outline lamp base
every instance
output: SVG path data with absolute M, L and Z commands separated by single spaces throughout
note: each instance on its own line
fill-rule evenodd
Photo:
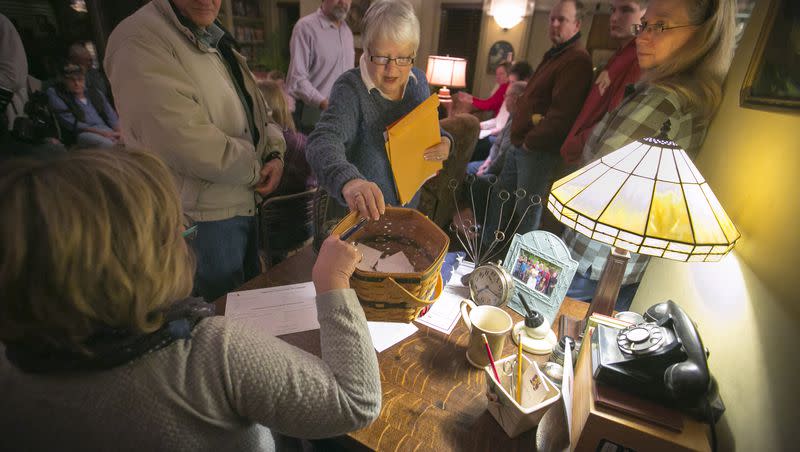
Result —
M 442 86 L 438 92 L 437 93 L 440 100 L 441 101 L 450 101 L 451 99 L 450 90 L 446 87 L 448 86 Z

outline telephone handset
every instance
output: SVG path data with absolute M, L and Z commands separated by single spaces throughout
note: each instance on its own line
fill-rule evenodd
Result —
M 621 386 L 626 390 L 686 408 L 701 404 L 710 387 L 711 378 L 702 341 L 691 320 L 677 304 L 670 300 L 650 307 L 645 314 L 646 322 L 630 326 L 622 330 L 599 324 L 592 336 L 593 374 L 598 380 Z

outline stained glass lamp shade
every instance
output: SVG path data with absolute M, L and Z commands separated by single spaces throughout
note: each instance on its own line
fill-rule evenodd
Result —
M 701 175 L 684 150 L 665 137 L 637 140 L 561 179 L 554 183 L 548 201 L 548 208 L 561 222 L 592 239 L 632 252 L 683 261 L 717 261 L 732 249 L 740 234 Z

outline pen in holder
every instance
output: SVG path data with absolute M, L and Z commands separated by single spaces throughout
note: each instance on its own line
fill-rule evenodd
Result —
M 541 371 L 536 363 L 523 355 L 522 360 L 522 375 L 520 387 L 521 395 L 519 404 L 516 400 L 515 394 L 518 387 L 516 381 L 517 355 L 511 355 L 495 362 L 497 368 L 503 369 L 502 375 L 495 376 L 489 365 L 484 368 L 487 379 L 489 402 L 487 408 L 509 437 L 513 438 L 535 427 L 547 411 L 561 396 L 560 391 L 546 375 Z

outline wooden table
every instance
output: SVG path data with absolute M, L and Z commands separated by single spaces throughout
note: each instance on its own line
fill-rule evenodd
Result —
M 346 447 L 355 449 L 398 450 L 530 451 L 535 449 L 535 429 L 511 441 L 487 410 L 486 387 L 484 372 L 469 365 L 465 357 L 469 335 L 461 320 L 449 336 L 418 323 L 419 331 L 401 342 L 378 354 L 384 403 L 379 418 L 367 428 L 352 433 L 342 439 Z M 309 246 L 302 251 L 245 284 L 239 289 L 244 290 L 309 281 L 315 255 Z M 286 341 L 307 351 L 320 355 L 319 330 L 315 330 L 281 336 Z M 582 319 L 588 308 L 588 304 L 567 298 L 562 305 L 558 315 L 565 314 Z M 517 352 L 510 338 L 506 341 L 503 356 Z M 224 297 L 216 302 L 220 312 L 224 312 Z M 523 318 L 515 312 L 507 308 L 515 322 Z M 527 355 L 543 363 L 547 356 Z

